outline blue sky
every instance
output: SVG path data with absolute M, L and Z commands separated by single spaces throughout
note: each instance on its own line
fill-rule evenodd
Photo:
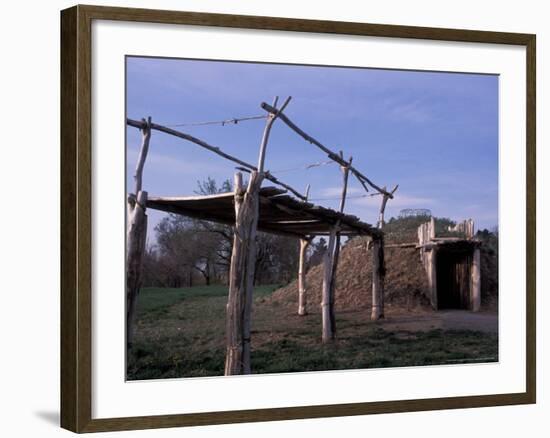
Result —
M 302 129 L 335 151 L 343 150 L 346 158 L 353 155 L 354 165 L 378 185 L 399 186 L 395 199 L 388 202 L 386 217 L 396 216 L 402 208 L 429 208 L 434 215 L 458 220 L 473 218 L 477 228 L 490 228 L 498 224 L 498 77 L 491 75 L 246 63 L 128 57 L 127 62 L 127 116 L 134 119 L 150 116 L 155 123 L 166 125 L 224 119 L 264 114 L 259 104 L 264 101 L 270 103 L 277 94 L 282 101 L 289 95 L 293 97 L 285 112 Z M 144 189 L 151 195 L 192 195 L 199 181 L 209 176 L 217 180 L 232 179 L 235 169 L 232 163 L 195 145 L 153 130 L 149 153 L 144 172 Z M 310 198 L 319 204 L 336 208 L 341 187 L 341 171 L 334 164 L 305 169 L 308 164 L 326 161 L 326 155 L 302 139 L 278 120 L 273 128 L 267 150 L 266 167 L 282 180 L 302 191 L 311 183 Z M 243 160 L 256 164 L 265 120 L 252 120 L 235 125 L 176 128 L 200 138 Z M 365 192 L 354 178 L 350 178 L 350 188 L 346 211 L 370 223 L 376 223 L 380 197 L 358 198 Z M 127 185 L 133 189 L 132 177 L 140 144 L 140 134 L 136 128 L 127 128 Z M 154 239 L 153 229 L 163 214 L 149 211 L 149 241 Z

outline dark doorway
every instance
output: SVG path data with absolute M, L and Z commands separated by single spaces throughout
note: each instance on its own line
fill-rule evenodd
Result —
M 470 300 L 470 276 L 472 257 L 470 252 L 458 251 L 439 250 L 437 256 L 436 268 L 437 272 L 437 287 L 438 309 L 470 309 L 471 305 Z

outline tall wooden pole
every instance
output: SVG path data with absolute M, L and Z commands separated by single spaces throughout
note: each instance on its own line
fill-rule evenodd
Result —
M 477 312 L 480 310 L 481 302 L 481 280 L 480 251 L 479 247 L 475 247 L 473 253 L 471 275 L 471 307 L 472 311 Z
M 438 310 L 437 280 L 437 247 L 433 246 L 432 248 L 428 250 L 425 254 L 425 265 L 427 273 L 428 279 L 428 285 L 430 293 L 430 303 L 433 309 Z
M 376 320 L 384 318 L 384 291 L 385 269 L 384 244 L 383 240 L 377 240 L 373 242 L 373 257 L 372 261 L 373 265 L 372 290 L 372 304 L 371 319 Z M 384 216 L 387 203 L 390 198 L 393 198 L 393 196 L 399 185 L 397 185 L 389 192 L 386 191 L 386 186 L 383 187 L 382 198 L 377 226 L 381 230 L 385 224 Z
M 143 257 L 145 250 L 147 226 L 146 203 L 147 205 L 147 192 L 142 190 L 143 170 L 148 151 L 151 134 L 151 118 L 149 117 L 147 121 L 143 120 L 144 124 L 142 130 L 142 141 L 138 161 L 134 175 L 135 185 L 135 198 L 128 199 L 127 214 L 127 240 L 126 269 L 126 329 L 127 345 L 131 347 L 133 340 L 135 312 L 137 299 L 141 285 L 142 274 L 141 274 Z
M 386 190 L 386 186 L 383 187 L 382 199 L 377 226 L 380 229 L 382 229 L 385 223 L 384 218 L 385 210 L 387 203 L 390 198 L 391 194 L 393 198 L 393 195 L 399 186 L 397 184 L 391 192 L 387 192 Z
M 298 273 L 298 315 L 302 316 L 307 315 L 307 301 L 306 268 L 306 261 L 307 249 L 311 242 L 311 238 L 304 238 L 300 240 L 299 266 Z
M 280 109 L 278 109 L 276 114 L 274 113 L 269 113 L 263 135 L 260 147 L 259 160 L 257 168 L 259 173 L 262 174 L 264 170 L 265 155 L 266 151 L 267 144 L 271 130 L 273 124 L 277 118 L 281 115 L 283 111 L 291 100 L 291 96 L 289 96 L 282 105 Z M 276 103 L 279 97 L 275 97 L 274 105 L 276 108 Z
M 351 156 L 348 162 L 350 164 L 346 166 L 341 166 L 341 170 L 343 174 L 343 182 L 342 191 L 339 209 L 340 213 L 343 213 L 345 205 L 347 193 L 347 189 L 349 174 L 349 169 L 353 160 Z M 332 279 L 333 277 L 333 283 L 336 276 L 336 271 L 338 262 L 340 247 L 340 234 L 339 230 L 336 234 L 336 241 L 334 258 Z M 340 155 L 343 160 L 343 153 L 344 152 L 340 151 Z M 334 290 L 334 283 L 332 287 Z
M 251 370 L 250 347 L 252 302 L 253 298 L 254 272 L 256 263 L 256 245 L 257 227 L 259 216 L 259 192 L 264 175 L 263 171 L 266 151 L 270 132 L 277 115 L 270 115 L 267 120 L 260 145 L 258 169 L 251 172 L 250 178 L 246 192 L 242 196 L 242 174 L 237 174 L 235 178 L 235 213 L 236 217 L 233 250 L 231 260 L 229 293 L 226 314 L 226 350 L 225 375 L 250 374 Z M 288 97 L 279 111 L 283 110 L 292 98 Z
M 133 340 L 135 312 L 137 298 L 141 287 L 142 277 L 141 273 L 143 257 L 145 250 L 147 223 L 146 207 L 147 195 L 147 191 L 140 191 L 135 201 L 129 221 L 129 225 L 127 233 L 127 261 L 126 272 L 127 276 L 126 280 L 127 298 L 127 305 L 126 309 L 127 315 L 126 325 L 127 345 L 131 347 Z
M 261 177 L 255 170 L 251 175 L 246 193 L 242 186 L 242 174 L 238 173 L 235 176 L 235 214 L 236 218 L 233 247 L 231 259 L 228 301 L 226 311 L 226 352 L 225 375 L 233 375 L 250 373 L 250 317 L 255 261 L 255 257 L 250 257 L 251 253 L 255 254 L 256 247 L 255 243 L 257 222 L 258 200 L 258 195 L 261 184 Z
M 372 245 L 372 303 L 371 320 L 377 320 L 384 317 L 384 288 L 385 270 L 384 243 L 383 238 L 378 238 L 373 240 Z
M 135 187 L 134 193 L 136 196 L 142 190 L 142 186 L 143 170 L 146 158 L 148 153 L 151 134 L 151 117 L 148 117 L 148 120 L 142 119 L 143 124 L 143 128 L 141 129 L 142 135 L 142 143 L 139 154 L 137 164 L 134 175 Z
M 333 270 L 332 268 L 337 229 L 335 225 L 332 229 L 329 236 L 328 248 L 324 255 L 323 266 L 323 273 L 322 296 L 321 306 L 322 322 L 322 339 L 323 343 L 331 342 L 335 336 L 335 328 L 333 322 L 331 306 L 334 302 L 331 297 L 332 275 Z
M 324 262 L 323 290 L 322 295 L 322 339 L 324 343 L 332 341 L 335 337 L 336 332 L 335 311 L 335 295 L 336 277 L 340 246 L 340 224 L 338 221 L 334 226 L 329 236 L 329 242 L 327 251 L 325 255 Z M 350 165 L 340 166 L 343 173 L 343 184 L 339 210 L 342 213 L 344 209 L 347 193 L 349 170 L 352 160 L 351 156 L 349 160 Z M 343 160 L 343 154 L 341 151 L 340 154 Z

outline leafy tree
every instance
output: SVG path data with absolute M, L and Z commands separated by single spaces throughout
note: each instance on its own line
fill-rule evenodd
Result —
M 317 241 L 312 242 L 309 248 L 309 255 L 307 265 L 308 263 L 308 269 L 319 264 L 323 261 L 323 257 L 327 250 L 327 243 L 326 238 L 322 237 Z

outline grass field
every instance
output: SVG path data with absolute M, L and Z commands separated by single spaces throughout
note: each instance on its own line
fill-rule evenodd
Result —
M 317 310 L 304 317 L 297 316 L 286 307 L 274 305 L 266 299 L 278 286 L 256 287 L 252 321 L 252 373 L 271 373 L 446 364 L 478 362 L 481 357 L 494 361 L 498 360 L 498 339 L 496 334 L 462 330 L 426 330 L 422 331 L 386 330 L 376 323 L 370 322 L 364 309 L 337 312 L 337 340 L 329 346 L 321 343 L 321 319 Z M 224 359 L 226 286 L 215 285 L 180 289 L 146 288 L 142 290 L 138 299 L 135 340 L 128 357 L 127 375 L 129 380 L 223 375 Z

